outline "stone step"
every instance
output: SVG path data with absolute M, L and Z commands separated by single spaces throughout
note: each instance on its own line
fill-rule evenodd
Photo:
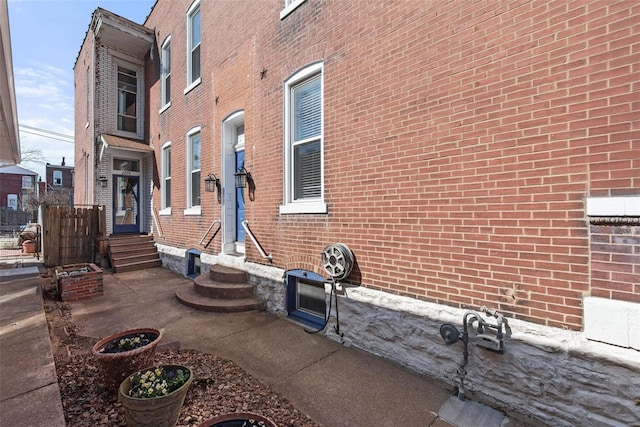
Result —
M 256 298 L 228 299 L 209 298 L 196 293 L 193 285 L 189 284 L 179 288 L 176 292 L 176 299 L 182 304 L 200 311 L 223 313 L 229 313 L 251 311 L 260 311 L 265 309 L 266 303 Z
M 209 298 L 226 299 L 236 299 L 253 298 L 255 294 L 254 286 L 247 283 L 227 283 L 215 281 L 206 275 L 199 275 L 194 280 L 194 291 L 198 294 Z

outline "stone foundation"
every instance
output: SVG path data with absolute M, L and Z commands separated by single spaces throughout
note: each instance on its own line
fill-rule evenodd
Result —
M 55 271 L 59 296 L 62 301 L 73 301 L 103 295 L 103 271 L 93 263 L 86 263 L 84 264 L 74 264 L 57 267 Z

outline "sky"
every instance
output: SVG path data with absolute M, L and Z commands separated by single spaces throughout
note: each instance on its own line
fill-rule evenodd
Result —
M 8 0 L 9 22 L 18 119 L 19 125 L 73 137 L 74 133 L 74 94 L 73 67 L 90 22 L 93 11 L 98 7 L 108 10 L 142 25 L 156 0 Z M 20 166 L 38 173 L 44 182 L 46 163 L 60 165 L 64 156 L 67 167 L 74 164 L 74 143 L 34 134 L 32 129 L 20 129 L 21 150 L 40 149 L 43 155 L 34 162 L 22 162 Z

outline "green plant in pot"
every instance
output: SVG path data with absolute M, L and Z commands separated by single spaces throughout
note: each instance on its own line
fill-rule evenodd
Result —
M 182 365 L 160 365 L 138 371 L 126 378 L 120 385 L 118 392 L 119 399 L 122 403 L 125 413 L 127 425 L 131 427 L 145 426 L 164 427 L 174 426 L 178 419 L 189 387 L 193 380 L 193 374 L 190 368 Z
M 95 344 L 92 349 L 92 354 L 102 376 L 106 389 L 115 393 L 121 382 L 131 373 L 154 364 L 155 352 L 158 344 L 162 337 L 162 333 L 159 329 L 147 328 L 139 328 L 118 332 L 102 339 Z

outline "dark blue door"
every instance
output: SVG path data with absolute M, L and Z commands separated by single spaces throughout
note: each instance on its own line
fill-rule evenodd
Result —
M 245 218 L 245 213 L 244 188 L 236 188 L 236 241 L 240 242 L 244 242 L 245 238 L 245 231 L 241 224 Z M 236 151 L 236 170 L 241 170 L 244 166 L 244 150 Z
M 113 234 L 132 233 L 136 233 L 140 232 L 140 227 L 139 218 L 140 214 L 139 209 L 139 176 L 134 176 L 113 175 Z

